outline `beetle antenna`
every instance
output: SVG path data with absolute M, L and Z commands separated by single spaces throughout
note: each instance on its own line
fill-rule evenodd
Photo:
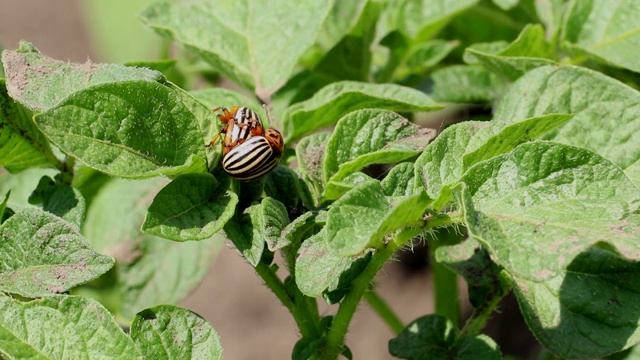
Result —
M 269 122 L 270 127 L 273 127 L 273 120 L 272 118 L 269 110 L 270 106 L 266 104 L 263 104 L 263 107 L 266 113 L 267 117 L 267 118 Z

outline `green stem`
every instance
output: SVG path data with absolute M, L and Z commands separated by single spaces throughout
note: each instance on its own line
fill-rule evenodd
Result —
M 337 359 L 343 349 L 345 336 L 352 318 L 362 297 L 370 285 L 374 277 L 384 264 L 397 250 L 421 231 L 423 229 L 410 228 L 403 231 L 392 241 L 385 247 L 379 250 L 372 256 L 371 260 L 363 272 L 353 281 L 351 289 L 341 302 L 338 310 L 333 319 L 332 324 L 327 335 L 325 358 L 329 359 Z
M 443 264 L 437 262 L 435 256 L 436 250 L 441 246 L 451 245 L 457 243 L 461 240 L 461 236 L 452 229 L 447 228 L 441 230 L 436 233 L 436 238 L 429 242 L 430 246 L 429 250 L 433 273 L 433 277 L 435 302 L 435 313 L 447 318 L 457 326 L 460 324 L 459 298 L 457 283 L 457 275 Z
M 278 276 L 274 273 L 270 267 L 263 263 L 259 263 L 255 268 L 257 273 L 285 307 L 292 313 L 295 305 L 293 300 L 287 293 L 283 283 Z
M 405 325 L 393 311 L 389 306 L 384 299 L 383 299 L 373 290 L 365 292 L 364 298 L 373 309 L 379 316 L 391 329 L 397 336 L 400 332 L 404 329 Z
M 288 309 L 295 321 L 303 337 L 312 337 L 320 334 L 320 329 L 318 328 L 319 320 L 319 316 L 315 300 L 305 296 L 296 289 L 297 292 L 293 298 L 288 294 L 284 284 L 271 268 L 263 263 L 259 263 L 255 268 L 257 273 L 285 307 Z M 314 300 L 313 304 L 309 299 Z
M 459 338 L 470 335 L 477 335 L 486 325 L 491 315 L 502 300 L 510 291 L 511 285 L 502 281 L 500 286 L 502 287 L 496 290 L 489 299 L 480 306 L 474 309 L 472 316 L 468 319 L 464 327 L 461 331 Z

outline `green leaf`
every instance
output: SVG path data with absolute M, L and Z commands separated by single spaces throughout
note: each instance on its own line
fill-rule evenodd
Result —
M 233 193 L 215 193 L 219 182 L 210 174 L 185 174 L 177 177 L 157 194 L 150 206 L 142 228 L 145 233 L 176 241 L 203 240 L 208 239 L 223 228 L 224 224 L 233 216 L 239 198 Z
M 386 198 L 379 182 L 366 182 L 351 189 L 333 204 L 328 213 L 326 228 L 326 238 L 329 246 L 336 256 L 343 257 L 357 255 L 369 248 L 378 248 L 384 245 L 385 235 L 397 229 L 409 226 L 422 224 L 422 217 L 430 200 L 423 191 L 409 197 Z
M 114 256 L 118 260 L 115 268 L 116 284 L 101 289 L 103 296 L 111 301 L 117 301 L 116 310 L 125 318 L 133 318 L 137 312 L 160 303 L 171 304 L 184 299 L 201 281 L 206 275 L 220 248 L 222 237 L 207 241 L 197 241 L 177 243 L 143 233 L 140 229 L 149 205 L 156 194 L 167 181 L 149 180 L 132 181 L 119 179 L 114 179 L 104 186 L 96 196 L 88 212 L 83 231 L 97 249 Z
M 311 1 L 294 3 L 283 0 L 266 3 L 260 1 L 224 3 L 220 1 L 213 2 L 200 0 L 186 3 L 175 3 L 164 1 L 153 4 L 142 13 L 142 20 L 159 34 L 173 39 L 200 56 L 216 69 L 242 86 L 254 90 L 261 98 L 266 99 L 285 83 L 291 74 L 299 58 L 313 43 L 328 12 L 330 3 L 325 1 Z
M 78 158 L 86 164 L 100 171 L 117 176 L 135 178 L 153 177 L 162 174 L 171 174 L 175 175 L 186 172 L 206 171 L 204 161 L 206 157 L 202 129 L 194 111 L 171 89 L 158 83 L 146 81 L 132 81 L 100 85 L 77 92 L 66 98 L 55 107 L 34 117 L 36 122 L 47 136 L 66 153 Z M 202 113 L 209 113 L 211 118 L 215 117 L 209 109 L 201 108 Z
M 33 45 L 27 42 L 21 42 L 18 51 L 5 51 L 1 54 L 7 77 L 7 88 L 9 96 L 35 112 L 45 111 L 53 107 L 66 97 L 74 93 L 96 85 L 124 81 L 134 81 L 161 82 L 165 81 L 164 75 L 159 72 L 144 68 L 136 68 L 113 64 L 94 64 L 89 62 L 84 64 L 71 63 L 52 59 L 42 55 Z
M 540 0 L 534 2 L 536 13 L 538 17 L 545 26 L 548 39 L 549 38 L 555 38 L 560 29 L 562 18 L 565 13 L 564 9 L 567 4 L 565 0 Z
M 258 230 L 263 232 L 263 236 L 267 244 L 270 251 L 274 251 L 279 247 L 278 245 L 282 232 L 289 223 L 289 219 L 287 211 L 284 205 L 279 201 L 269 197 L 265 197 L 261 203 L 261 215 L 264 219 L 264 227 Z
M 320 201 L 322 202 L 326 200 L 334 200 L 339 198 L 345 193 L 354 187 L 360 184 L 367 182 L 374 181 L 378 181 L 361 172 L 358 171 L 351 173 L 342 179 L 334 181 L 329 181 L 326 186 L 325 190 Z
M 558 356 L 564 358 L 599 358 L 628 348 L 637 343 L 640 338 L 640 317 L 636 305 L 640 300 L 640 287 L 637 280 L 640 273 L 640 268 L 637 261 L 630 262 L 621 259 L 608 251 L 592 247 L 574 259 L 563 274 L 551 278 L 543 282 L 537 282 L 518 277 L 515 283 L 514 290 L 524 317 L 529 327 L 541 344 Z
M 109 270 L 114 264 L 113 258 L 95 252 L 74 226 L 51 214 L 38 209 L 25 209 L 6 220 L 0 227 L 0 237 L 5 240 L 0 244 L 2 257 L 2 272 L 0 276 L 0 287 L 3 291 L 33 298 L 47 294 L 64 292 L 75 286 L 95 279 Z
M 400 65 L 395 70 L 393 77 L 395 79 L 404 79 L 412 75 L 421 76 L 429 69 L 435 66 L 454 50 L 459 45 L 459 41 L 447 41 L 439 39 L 435 39 L 424 43 L 420 43 L 409 48 Z
M 324 181 L 339 181 L 352 172 L 357 171 L 369 165 L 396 162 L 407 159 L 420 153 L 435 136 L 436 130 L 418 127 L 399 115 L 388 110 L 366 109 L 353 112 L 340 119 L 327 145 L 324 160 Z
M 295 210 L 300 199 L 300 195 L 303 191 L 297 174 L 293 170 L 288 167 L 280 165 L 266 175 L 264 187 L 264 191 L 267 196 L 275 199 L 282 203 L 289 211 Z
M 368 81 L 372 55 L 371 49 L 375 36 L 376 24 L 384 4 L 376 1 L 349 1 L 358 7 L 358 3 L 365 5 L 363 9 L 359 9 L 358 18 L 358 22 L 354 24 L 349 33 L 342 36 L 339 42 L 328 51 L 321 60 L 314 68 L 314 73 L 324 75 L 335 80 L 345 80 Z M 352 5 L 342 5 L 343 2 L 334 2 L 334 8 L 330 15 L 337 15 L 335 11 L 353 12 Z M 327 26 L 327 22 L 334 19 L 328 17 L 325 21 L 325 26 Z M 353 21 L 352 18 L 347 18 L 347 21 Z M 330 42 L 324 39 L 325 42 Z
M 324 187 L 323 166 L 326 149 L 327 144 L 332 134 L 331 132 L 323 132 L 308 136 L 302 139 L 296 147 L 296 153 L 299 171 L 306 177 L 312 185 L 314 190 L 319 193 L 323 192 Z
M 331 292 L 340 289 L 348 288 L 354 277 L 354 272 L 358 274 L 363 270 L 370 260 L 370 256 L 358 258 L 352 257 L 339 257 L 333 254 L 325 239 L 325 232 L 324 227 L 320 232 L 306 239 L 301 246 L 296 259 L 295 274 L 296 283 L 301 292 L 306 295 L 314 298 L 320 296 L 323 292 L 327 291 Z M 333 304 L 341 299 L 334 299 Z
M 224 229 L 227 238 L 232 241 L 237 250 L 241 253 L 250 264 L 255 267 L 259 264 L 265 247 L 264 226 L 265 225 L 264 218 L 261 213 L 262 207 L 261 203 L 250 206 L 244 213 L 237 215 L 225 224 Z
M 503 359 L 499 346 L 492 338 L 484 334 L 480 334 L 476 335 L 470 335 L 459 338 L 456 345 L 455 358 L 459 360 L 473 360 L 478 359 L 495 360 L 499 360 Z
M 486 122 L 470 121 L 454 125 L 446 129 L 433 143 L 428 146 L 415 163 L 416 185 L 424 187 L 428 195 L 437 200 L 434 206 L 437 210 L 448 204 L 451 195 L 446 188 L 456 182 L 469 167 L 483 160 L 508 152 L 522 143 L 535 139 L 571 119 L 573 115 L 555 114 L 528 119 L 508 125 L 496 122 Z
M 72 296 L 48 296 L 41 299 L 28 302 L 22 302 L 3 295 L 0 300 L 0 347 L 4 356 L 14 359 L 74 359 L 97 358 L 140 359 L 142 355 L 132 340 L 125 334 L 109 312 L 99 302 L 87 298 Z
M 438 360 L 450 359 L 456 352 L 451 353 L 451 350 L 454 346 L 458 332 L 454 324 L 444 317 L 437 315 L 426 315 L 415 320 L 408 324 L 402 332 L 395 338 L 390 340 L 388 345 L 390 354 L 396 357 L 415 360 L 422 359 L 431 359 Z
M 180 359 L 184 358 L 195 359 L 222 359 L 222 349 L 219 336 L 207 321 L 198 315 L 186 309 L 169 305 L 160 305 L 142 311 L 135 316 L 131 326 L 131 338 L 142 351 L 147 358 L 158 359 Z
M 481 131 L 470 140 L 463 158 L 464 169 L 468 169 L 471 166 L 479 162 L 510 151 L 522 143 L 532 140 L 564 124 L 573 118 L 573 114 L 550 114 L 543 116 L 527 119 L 503 128 L 500 126 L 492 126 L 485 131 Z
M 291 244 L 299 244 L 310 236 L 318 233 L 326 222 L 326 211 L 319 211 L 317 212 L 307 212 L 299 216 L 286 226 L 281 232 L 280 237 L 275 245 L 271 249 L 271 251 L 275 251 L 290 245 Z
M 27 207 L 32 207 L 34 206 L 27 201 L 43 176 L 47 176 L 52 177 L 56 176 L 59 172 L 53 169 L 41 168 L 31 168 L 16 174 L 5 173 L 0 175 L 0 194 L 11 191 L 11 197 L 8 203 L 8 205 L 17 210 Z
M 484 49 L 473 46 L 465 50 L 465 54 L 471 55 L 490 71 L 502 76 L 508 80 L 513 81 L 517 79 L 527 72 L 538 67 L 556 64 L 550 58 L 553 52 L 553 48 L 546 40 L 543 27 L 539 25 L 528 25 L 522 31 L 516 40 L 503 49 L 496 53 L 488 52 Z
M 631 134 L 635 134 L 640 126 L 640 107 L 635 106 L 640 102 L 640 93 L 618 81 L 605 76 L 600 73 L 577 67 L 567 66 L 565 67 L 544 67 L 533 71 L 511 86 L 495 110 L 494 121 L 506 123 L 516 122 L 526 118 L 555 113 L 572 113 L 576 116 L 561 128 L 551 138 L 556 141 L 590 149 L 608 158 L 623 169 L 640 160 L 640 149 L 634 141 L 630 141 Z
M 469 65 L 454 65 L 435 70 L 431 75 L 433 83 L 431 90 L 427 92 L 435 101 L 460 103 L 491 102 L 498 98 L 506 88 L 504 82 L 499 79 L 497 75 L 479 66 Z
M 48 175 L 41 178 L 37 187 L 28 200 L 34 204 L 42 204 L 42 208 L 46 211 L 58 216 L 70 223 L 76 225 L 77 228 L 81 228 L 86 212 L 86 205 L 85 200 L 80 191 L 68 185 L 54 182 Z
M 640 15 L 640 4 L 633 0 L 617 0 L 604 3 L 599 1 L 587 0 L 574 1 L 569 2 L 562 28 L 562 39 L 567 47 L 588 54 L 594 59 L 640 73 L 640 61 L 636 55 L 640 50 L 640 26 L 636 20 Z
M 401 163 L 393 167 L 381 182 L 381 183 L 385 196 L 410 196 L 414 194 L 414 165 L 410 162 L 404 162 L 406 163 Z
M 385 19 L 388 23 L 384 24 L 389 31 L 396 29 L 401 31 L 412 39 L 421 40 L 429 39 L 445 26 L 453 17 L 467 9 L 471 8 L 479 2 L 478 0 L 407 0 L 390 3 L 387 7 Z
M 21 111 L 20 107 L 11 100 L 7 92 L 5 80 L 0 78 L 0 166 L 4 167 L 11 172 L 18 172 L 33 167 L 45 166 L 58 163 L 59 162 L 52 153 L 48 143 L 36 128 L 31 119 L 27 115 L 27 111 Z
M 418 90 L 393 84 L 374 84 L 350 81 L 339 81 L 326 86 L 319 91 L 310 99 L 290 106 L 282 116 L 286 142 L 292 142 L 319 129 L 333 125 L 343 116 L 353 111 L 368 108 L 380 108 L 399 111 L 429 111 L 442 108 L 426 95 Z
M 627 259 L 636 260 L 640 257 L 640 248 L 638 244 L 639 225 L 634 217 L 628 217 L 640 207 L 640 191 L 630 182 L 619 168 L 604 158 L 587 150 L 550 142 L 534 142 L 520 146 L 510 153 L 480 163 L 470 169 L 461 180 L 467 187 L 459 199 L 470 234 L 482 243 L 492 254 L 492 258 L 514 277 L 539 282 L 558 276 L 580 252 L 600 243 L 604 244 Z

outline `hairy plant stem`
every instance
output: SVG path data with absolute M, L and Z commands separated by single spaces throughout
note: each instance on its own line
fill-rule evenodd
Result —
M 372 257 L 371 260 L 363 272 L 353 281 L 351 289 L 341 302 L 338 310 L 333 319 L 331 327 L 327 335 L 327 340 L 323 358 L 330 359 L 335 359 L 343 352 L 344 341 L 349 325 L 354 314 L 361 299 L 369 287 L 374 277 L 388 259 L 401 247 L 415 236 L 420 233 L 422 229 L 416 228 L 408 228 L 401 232 L 390 242 L 383 248 L 378 250 Z
M 281 280 L 275 273 L 271 267 L 263 263 L 259 263 L 255 268 L 257 273 L 276 296 L 279 300 L 289 311 L 292 315 L 303 337 L 315 337 L 320 335 L 319 322 L 319 317 L 316 300 L 303 295 L 296 287 L 293 297 L 289 295 L 285 286 Z
M 393 311 L 386 302 L 385 300 L 380 297 L 374 289 L 365 292 L 364 298 L 367 302 L 372 308 L 379 316 L 391 329 L 397 336 L 400 332 L 404 329 L 405 325 Z

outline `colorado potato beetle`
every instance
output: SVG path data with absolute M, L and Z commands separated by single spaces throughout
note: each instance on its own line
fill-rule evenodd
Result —
M 243 106 L 235 106 L 230 109 L 224 108 L 217 108 L 212 111 L 222 110 L 222 114 L 217 115 L 220 121 L 227 125 L 220 129 L 220 131 L 210 142 L 207 147 L 213 146 L 217 141 L 221 134 L 225 134 L 223 141 L 223 156 L 236 146 L 241 144 L 249 138 L 253 136 L 259 136 L 263 135 L 264 131 L 262 124 L 257 114 L 252 110 Z
M 246 181 L 256 179 L 264 175 L 277 166 L 280 157 L 281 157 L 284 145 L 282 136 L 279 131 L 272 129 L 267 129 L 264 136 L 252 136 L 241 144 L 234 147 L 223 157 L 222 166 L 227 173 L 236 179 Z

